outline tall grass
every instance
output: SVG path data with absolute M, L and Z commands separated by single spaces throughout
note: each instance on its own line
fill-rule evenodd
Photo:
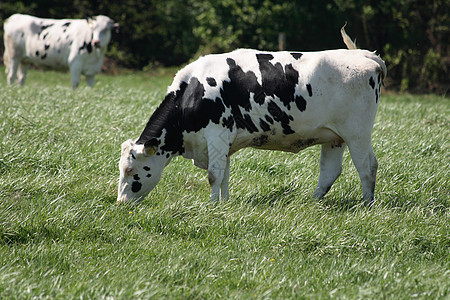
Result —
M 373 135 L 374 149 L 380 165 L 377 179 L 376 202 L 372 210 L 360 205 L 360 182 L 347 151 L 344 157 L 343 173 L 324 200 L 317 202 L 311 198 L 318 176 L 319 146 L 294 154 L 245 149 L 232 157 L 230 188 L 231 200 L 217 205 L 209 204 L 209 187 L 205 172 L 183 158 L 177 158 L 167 167 L 159 184 L 139 206 L 115 205 L 120 145 L 127 138 L 137 138 L 150 115 L 163 98 L 172 76 L 163 75 L 155 77 L 134 73 L 113 76 L 99 75 L 94 89 L 82 87 L 75 92 L 70 89 L 70 77 L 66 74 L 31 71 L 25 87 L 6 87 L 4 75 L 0 76 L 0 298 L 112 298 L 117 299 L 144 298 L 335 298 L 446 299 L 450 294 L 449 149 L 450 99 L 434 96 L 386 95 L 382 97 Z

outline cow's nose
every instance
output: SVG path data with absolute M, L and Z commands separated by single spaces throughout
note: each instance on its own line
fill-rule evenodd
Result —
M 93 42 L 92 42 L 95 47 L 98 48 L 100 47 L 100 41 L 98 40 L 93 40 Z

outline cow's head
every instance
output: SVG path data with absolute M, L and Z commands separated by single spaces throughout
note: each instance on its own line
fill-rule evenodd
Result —
M 122 144 L 122 149 L 121 158 L 119 164 L 120 174 L 117 203 L 126 202 L 137 202 L 142 200 L 156 185 L 159 181 L 163 170 L 170 160 L 170 156 L 164 155 L 159 151 L 156 140 L 149 141 L 144 145 L 135 144 L 131 139 Z
M 111 29 L 119 29 L 119 24 L 114 22 L 113 20 L 106 16 L 100 15 L 87 19 L 88 23 L 91 28 L 93 33 L 92 40 L 92 45 L 97 48 L 100 48 L 105 50 L 110 41 L 111 37 Z

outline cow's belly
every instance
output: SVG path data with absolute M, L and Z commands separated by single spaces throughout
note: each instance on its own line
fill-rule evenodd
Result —
M 68 68 L 67 57 L 61 54 L 57 54 L 50 52 L 44 53 L 37 50 L 33 51 L 29 50 L 26 55 L 22 60 L 23 63 L 33 64 L 39 66 L 60 70 L 67 70 Z
M 228 154 L 231 155 L 243 148 L 251 147 L 256 149 L 275 150 L 296 153 L 308 147 L 318 144 L 330 143 L 338 146 L 344 143 L 343 139 L 332 130 L 326 127 L 314 128 L 303 128 L 290 135 L 281 134 L 281 127 L 266 132 L 262 131 L 251 133 L 245 130 L 239 130 L 234 133 L 222 128 L 227 134 L 219 135 L 214 137 L 205 135 L 205 128 L 197 132 L 183 133 L 184 149 L 182 156 L 188 159 L 192 159 L 195 165 L 203 169 L 207 169 L 209 160 L 208 147 L 207 139 L 214 139 L 218 137 L 233 137 Z M 218 126 L 215 124 L 209 124 L 213 126 Z
M 344 142 L 342 138 L 330 129 L 321 127 L 323 128 L 318 128 L 295 132 L 295 133 L 287 135 L 280 135 L 275 131 L 259 132 L 251 134 L 238 134 L 230 149 L 231 154 L 238 151 L 238 150 L 246 147 L 250 147 L 259 149 L 283 151 L 296 153 L 308 147 L 319 144 L 331 143 L 336 145 L 340 145 Z

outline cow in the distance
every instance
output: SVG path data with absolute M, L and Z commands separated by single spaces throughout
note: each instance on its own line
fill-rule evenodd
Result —
M 46 19 L 20 14 L 14 14 L 7 19 L 4 24 L 4 60 L 8 84 L 13 84 L 17 77 L 20 86 L 24 84 L 27 72 L 28 64 L 46 67 L 51 69 L 70 70 L 72 88 L 76 89 L 80 82 L 81 74 L 85 75 L 87 86 L 94 86 L 95 76 L 101 69 L 103 62 L 104 55 L 111 38 L 111 30 L 118 28 L 118 24 L 108 17 L 100 15 L 92 18 L 84 19 Z
M 382 80 L 386 74 L 386 66 L 382 59 L 374 53 L 366 50 L 333 50 L 317 52 L 268 52 L 255 50 L 241 49 L 229 53 L 205 56 L 190 64 L 178 72 L 164 100 L 152 115 L 137 141 L 129 140 L 123 143 L 119 166 L 120 174 L 117 203 L 143 199 L 157 184 L 164 168 L 173 157 L 180 155 L 193 160 L 195 165 L 208 171 L 208 176 L 211 187 L 211 200 L 227 199 L 229 195 L 228 187 L 231 155 L 241 149 L 247 147 L 291 152 L 295 153 L 312 145 L 321 144 L 320 171 L 318 183 L 313 196 L 320 199 L 328 192 L 334 182 L 341 173 L 343 153 L 347 145 L 362 184 L 363 197 L 367 204 L 373 203 L 376 176 L 378 164 L 371 146 L 371 135 L 380 96 Z M 354 48 L 354 43 L 347 37 L 348 48 Z

